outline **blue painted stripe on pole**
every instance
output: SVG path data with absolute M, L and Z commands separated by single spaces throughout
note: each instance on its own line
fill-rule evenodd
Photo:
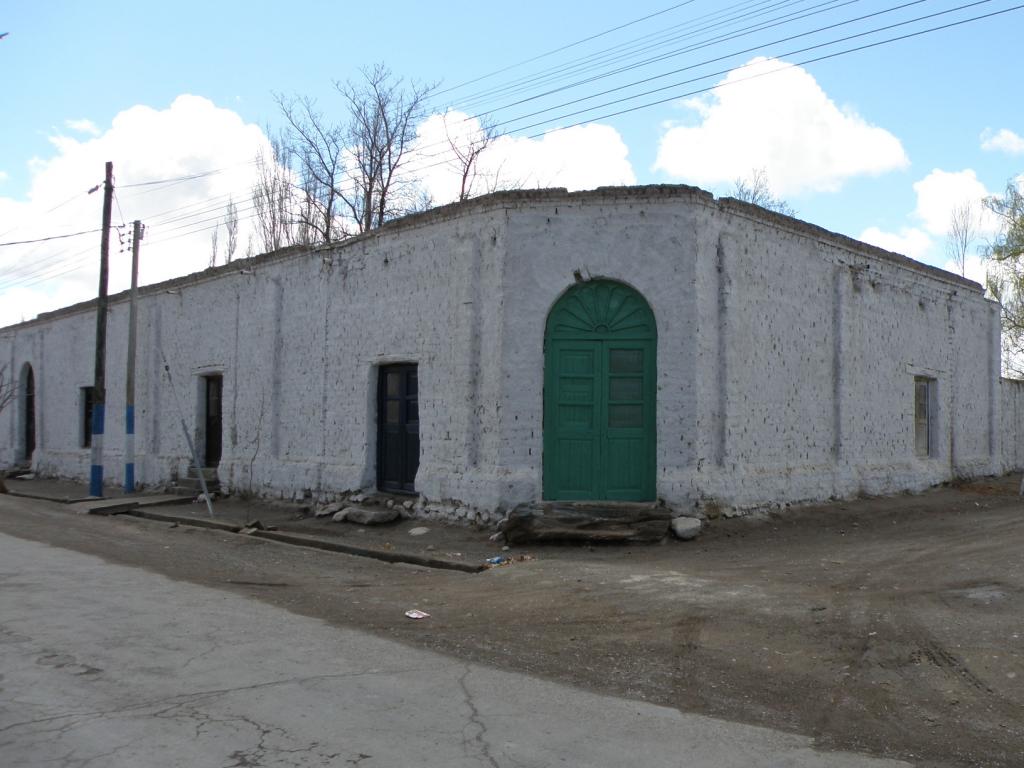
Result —
M 96 497 L 102 497 L 103 481 L 103 466 L 93 465 L 91 466 L 90 481 L 90 495 Z
M 103 403 L 98 403 L 93 406 L 92 421 L 92 432 L 93 436 L 103 435 L 104 431 L 105 416 L 104 415 L 105 407 Z
M 91 496 L 99 497 L 103 496 L 103 467 L 102 463 L 104 422 L 104 404 L 96 404 L 93 409 L 92 428 L 92 462 L 90 474 L 90 487 L 89 492 Z
M 133 493 L 135 489 L 134 456 L 135 455 L 134 444 L 134 405 L 126 405 L 125 416 L 126 435 L 125 436 L 125 460 L 124 491 L 127 493 Z

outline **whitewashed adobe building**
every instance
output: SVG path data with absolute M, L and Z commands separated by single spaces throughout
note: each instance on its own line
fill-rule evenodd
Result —
M 711 500 L 734 507 L 924 488 L 952 478 L 994 474 L 1024 465 L 1019 439 L 1024 402 L 1017 384 L 1000 379 L 998 307 L 971 281 L 784 216 L 688 187 L 658 186 L 571 193 L 559 189 L 500 193 L 396 221 L 368 235 L 318 249 L 292 248 L 141 289 L 136 407 L 136 474 L 150 487 L 186 475 L 190 458 L 161 356 L 166 356 L 202 457 L 228 489 L 271 495 L 329 498 L 346 491 L 376 489 L 416 492 L 428 503 L 458 505 L 486 516 L 537 499 L 662 500 L 681 511 Z M 85 302 L 0 331 L 0 357 L 20 379 L 20 397 L 0 418 L 0 466 L 29 461 L 39 473 L 86 479 L 89 468 L 87 411 L 93 374 L 94 305 Z M 106 477 L 113 482 L 123 477 L 120 447 L 128 306 L 125 294 L 112 297 L 108 323 Z

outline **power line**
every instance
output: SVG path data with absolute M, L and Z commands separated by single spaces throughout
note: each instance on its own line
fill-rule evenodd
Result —
M 87 266 L 93 262 L 93 245 L 69 256 L 64 257 L 55 262 L 44 266 L 36 265 L 34 269 L 15 275 L 11 278 L 0 282 L 0 290 L 5 291 L 18 287 L 26 288 L 44 281 L 59 277 Z M 67 264 L 78 264 L 79 266 L 69 269 L 58 271 Z
M 528 138 L 537 139 L 558 131 L 644 109 L 678 99 L 712 91 L 722 86 L 757 79 L 789 69 L 912 38 L 1020 10 L 1023 4 L 984 14 L 970 17 L 849 48 L 777 67 L 769 71 L 681 93 L 677 92 L 667 97 L 581 120 L 529 135 Z M 169 209 L 159 215 L 167 217 L 161 224 L 178 224 L 163 231 L 174 234 L 155 240 L 154 245 L 211 230 L 220 225 L 220 216 L 207 216 L 219 207 L 215 201 L 232 197 L 232 192 Z M 502 131 L 497 137 L 509 136 L 561 120 L 595 112 L 606 107 L 633 102 L 644 97 L 678 88 L 694 82 L 745 68 L 741 66 L 661 87 L 539 121 L 515 130 Z M 803 53 L 904 26 L 987 3 L 992 0 L 982 0 L 942 11 L 821 43 L 774 56 L 787 56 Z M 728 58 L 721 56 L 677 70 L 637 80 L 627 85 L 568 101 L 554 107 L 508 119 L 502 125 L 520 122 L 536 115 L 554 111 L 616 91 L 620 91 L 673 74 Z M 76 266 L 54 275 L 54 271 L 71 262 L 76 257 L 59 254 L 57 263 L 38 264 L 32 272 L 18 276 L 13 282 L 23 284 L 28 280 L 36 279 L 28 285 L 81 269 Z M 186 183 L 211 176 L 227 168 L 219 168 L 172 178 L 147 181 L 127 186 L 144 187 L 147 192 L 161 186 L 166 189 L 169 185 Z M 819 32 L 917 4 L 910 2 L 902 5 L 822 27 L 813 32 Z M 93 233 L 98 229 L 43 238 L 0 244 L 4 246 L 35 243 Z M 425 164 L 412 161 L 406 166 L 410 173 L 421 173 L 431 168 L 449 164 L 450 158 L 441 161 Z M 734 56 L 813 34 L 809 32 L 792 36 L 730 54 Z M 239 217 L 239 221 L 248 221 L 256 217 L 253 206 L 245 206 L 239 212 L 249 214 Z M 446 153 L 428 154 L 423 151 L 435 145 L 418 147 L 418 159 L 441 157 Z M 652 60 L 662 60 L 672 54 L 667 54 Z M 636 69 L 641 64 L 623 69 Z M 774 20 L 774 27 L 783 22 Z M 76 195 L 60 205 L 69 203 Z M 596 77 L 584 82 L 589 82 L 600 78 Z M 576 85 L 558 89 L 565 90 Z M 9 279 L 5 288 L 11 286 Z M 243 163 L 232 167 L 249 164 Z
M 148 187 L 160 185 L 170 185 L 204 178 L 218 174 L 231 169 L 253 164 L 257 161 L 251 160 L 222 167 L 180 176 L 163 179 L 151 180 L 119 185 L 120 189 L 133 188 Z
M 77 192 L 73 195 L 62 202 L 54 206 L 43 213 L 43 215 L 47 215 L 78 199 L 80 197 L 86 196 L 91 193 L 92 190 Z M 27 222 L 22 222 L 0 234 L 0 236 L 5 236 L 14 231 L 27 225 Z
M 991 0 L 974 0 L 976 1 L 949 9 L 865 31 L 775 55 L 770 58 L 779 58 L 792 56 L 864 37 L 991 2 Z M 594 98 L 646 83 L 701 66 L 756 51 L 765 46 L 758 46 L 741 51 L 712 59 L 663 74 L 642 79 L 626 85 L 593 94 L 521 116 L 499 124 L 499 126 L 520 121 Z M 714 77 L 719 77 L 752 66 L 748 63 L 737 67 L 730 67 L 689 79 L 597 105 L 523 127 L 516 130 L 527 130 L 547 123 L 632 100 L 670 89 L 680 87 Z M 806 35 L 797 35 L 767 44 L 773 45 L 801 37 Z M 897 8 L 918 4 L 925 0 L 915 0 Z M 859 21 L 879 14 L 871 14 L 851 21 Z M 844 23 L 821 28 L 830 29 Z
M 59 239 L 74 237 L 88 234 L 92 234 L 101 231 L 101 228 L 65 234 L 49 236 L 41 238 L 26 240 L 0 243 L 0 247 L 12 246 L 44 242 Z
M 925 34 L 1019 9 L 1022 5 L 950 23 L 892 38 L 814 58 L 793 64 L 776 68 L 767 73 L 762 73 L 727 83 L 721 83 L 683 93 L 678 93 L 668 98 L 617 111 L 600 117 L 595 117 L 551 130 L 533 134 L 528 138 L 539 138 L 556 131 L 578 126 L 588 122 L 642 109 L 669 101 L 711 91 L 728 84 L 759 78 L 769 74 L 773 74 L 793 67 L 828 59 L 873 47 Z M 170 232 L 186 230 L 173 237 L 174 239 L 196 233 L 210 230 L 220 225 L 219 216 L 208 217 L 203 219 L 192 220 L 218 209 L 216 204 L 181 216 L 167 219 L 164 223 L 182 223 L 165 231 Z M 604 107 L 627 102 L 673 88 L 711 77 L 722 75 L 749 65 L 720 71 L 689 80 L 636 94 L 620 99 L 561 115 L 559 117 L 537 122 L 519 129 L 528 130 L 558 120 L 596 110 Z M 820 48 L 913 23 L 979 5 L 991 0 L 980 0 L 980 2 L 969 3 L 947 10 L 890 25 L 875 28 L 865 32 L 839 38 L 820 44 L 799 49 L 781 55 L 787 56 Z M 409 164 L 411 173 L 420 173 L 431 168 L 449 164 L 450 160 L 446 159 L 440 162 L 416 165 L 415 160 Z M 531 113 L 506 121 L 510 123 L 520 121 L 535 114 Z M 878 15 L 884 11 L 859 17 L 854 20 L 861 20 Z M 240 209 L 242 213 L 254 210 L 254 206 L 247 206 Z M 585 99 L 578 99 L 564 103 L 567 106 Z M 656 78 L 646 78 L 633 84 L 640 84 Z M 511 135 L 513 131 L 506 131 L 499 135 L 506 136 Z M 917 3 L 907 3 L 895 9 L 899 9 Z M 255 216 L 245 216 L 239 220 L 249 220 Z M 839 23 L 822 28 L 824 29 L 835 28 Z M 424 156 L 421 149 L 419 153 L 420 158 Z M 208 226 L 202 226 L 210 222 L 216 222 Z M 189 206 L 199 205 L 202 203 L 194 203 Z M 593 94 L 592 98 L 603 94 Z M 168 213 L 174 212 L 178 209 L 172 209 Z M 746 49 L 742 52 L 748 52 L 752 49 Z M 439 157 L 439 154 L 427 157 Z M 543 111 L 554 111 L 555 108 Z M 157 244 L 161 239 L 152 243 Z M 783 38 L 784 41 L 792 38 Z
M 883 40 L 865 44 L 860 46 L 789 64 L 772 71 L 755 75 L 735 81 L 719 83 L 713 86 L 675 95 L 629 108 L 593 117 L 565 126 L 531 135 L 527 138 L 539 138 L 553 132 L 579 126 L 597 120 L 602 120 L 711 91 L 717 88 L 759 78 L 797 67 L 900 41 L 1015 11 L 1024 8 L 1023 4 L 986 14 L 969 18 Z M 600 105 L 580 112 L 592 111 L 606 105 Z M 553 121 L 549 120 L 534 125 L 540 125 Z M 528 130 L 532 125 L 519 130 Z
M 478 104 L 489 96 L 497 97 L 504 93 L 516 93 L 527 89 L 531 86 L 560 79 L 558 75 L 569 76 L 595 69 L 597 65 L 629 58 L 693 37 L 700 33 L 758 17 L 778 9 L 803 4 L 809 0 L 790 0 L 786 2 L 771 2 L 765 0 L 729 17 L 730 12 L 742 7 L 742 3 L 699 16 L 656 33 L 651 33 L 548 69 L 533 73 L 505 85 L 500 85 L 488 90 L 468 96 L 468 104 Z M 817 8 L 823 5 L 835 7 L 861 1 L 851 0 L 844 2 L 829 0 L 811 8 Z M 734 33 L 716 41 L 723 41 L 740 35 Z M 663 38 L 658 43 L 642 42 L 653 38 Z M 789 13 L 790 18 L 800 12 Z M 704 27 L 697 26 L 703 22 L 707 22 Z M 689 30 L 678 33 L 674 30 Z
M 692 4 L 695 0 L 686 0 L 682 2 L 640 18 L 635 19 L 598 33 L 559 47 L 533 57 L 502 68 L 438 92 L 438 94 L 450 92 L 521 66 L 561 52 L 628 27 L 672 11 L 684 6 Z
M 642 79 L 616 88 L 603 91 L 566 102 L 550 107 L 545 110 L 537 111 L 514 117 L 502 122 L 498 125 L 507 125 L 519 122 L 542 113 L 553 111 L 594 98 L 616 91 L 624 90 L 645 82 L 649 82 L 660 77 L 664 77 L 678 72 L 684 69 L 691 69 L 712 62 L 728 58 L 727 56 L 722 56 L 714 59 L 710 59 L 694 65 L 667 73 Z M 250 163 L 243 163 L 233 166 L 229 166 L 222 168 L 211 169 L 207 171 L 203 171 L 181 176 L 164 179 L 152 180 L 121 186 L 140 187 L 166 186 L 173 184 L 178 184 L 205 178 L 225 170 L 231 167 L 237 167 L 240 165 L 245 165 Z M 830 25 L 818 29 L 811 32 L 800 35 L 796 35 L 786 38 L 780 39 L 783 41 L 810 34 L 844 24 L 851 23 L 852 21 L 859 20 L 883 13 L 890 12 L 915 3 L 908 3 L 903 5 L 877 12 L 876 14 L 871 14 L 842 22 L 838 24 Z M 417 153 L 420 159 L 434 157 L 439 157 L 447 153 L 441 152 L 431 156 L 425 152 L 433 146 L 444 147 L 443 143 L 440 142 L 434 145 L 422 146 L 418 149 Z M 621 103 L 629 100 L 643 97 L 645 95 L 649 95 L 656 91 L 647 91 L 640 94 L 635 94 L 625 99 L 594 106 L 589 109 L 596 109 L 616 103 Z M 197 211 L 191 214 L 186 214 L 176 218 L 168 220 L 166 223 L 179 220 L 184 221 L 210 211 L 214 210 L 214 207 L 210 207 L 201 211 Z M 573 116 L 589 110 L 579 110 L 581 111 L 571 113 L 549 120 L 543 121 L 539 123 L 535 123 L 520 130 L 526 130 L 530 128 L 538 127 L 547 122 L 551 122 L 556 119 L 563 119 L 567 116 Z M 541 94 L 533 98 L 537 98 L 572 87 L 578 84 L 573 84 L 573 86 L 565 86 L 549 93 Z M 743 51 L 733 52 L 733 56 L 759 49 L 757 46 L 751 48 L 743 49 Z M 420 168 L 425 170 L 436 165 L 446 164 L 447 160 L 443 162 L 431 165 L 424 165 L 420 162 Z M 188 206 L 177 207 L 166 212 L 167 214 L 182 211 Z M 704 79 L 725 73 L 724 71 L 711 74 L 699 79 Z M 678 87 L 692 81 L 684 81 L 684 83 L 678 83 L 666 87 Z M 507 106 L 513 106 L 522 103 L 530 99 L 524 99 Z M 626 69 L 636 68 L 646 62 L 640 64 L 632 65 Z M 509 135 L 513 131 L 505 131 L 500 135 Z M 766 45 L 776 44 L 781 41 L 774 41 Z M 773 25 L 777 25 L 782 22 L 775 20 Z M 829 42 L 821 45 L 834 44 L 836 41 Z M 677 8 L 685 4 L 679 4 L 671 8 Z M 705 14 L 704 18 L 712 15 L 710 14 Z M 221 199 L 227 195 L 220 195 Z M 189 204 L 192 205 L 198 205 L 201 203 Z M 917 0 L 918 3 L 924 0 Z M 791 54 L 782 54 L 786 56 Z M 590 81 L 581 81 L 584 83 Z M 991 0 L 983 0 L 987 2 Z M 590 78 L 592 80 L 598 78 Z M 911 22 L 903 22 L 906 23 L 913 23 Z M 629 26 L 627 25 L 619 25 L 622 26 Z
M 610 93 L 629 89 L 678 72 L 698 68 L 714 62 L 748 53 L 798 37 L 823 31 L 843 24 L 861 20 L 917 4 L 923 0 L 912 2 L 890 8 L 843 22 L 825 26 L 804 35 L 797 35 L 737 51 L 730 55 L 710 58 L 671 72 L 639 79 L 617 87 L 553 105 L 543 109 L 505 119 L 491 126 L 493 128 L 512 125 L 538 115 L 548 113 Z M 679 88 L 691 83 L 726 74 L 736 68 L 730 68 L 698 77 L 589 107 L 535 122 L 529 125 L 506 129 L 497 134 L 496 138 L 522 132 L 616 104 L 624 103 L 673 88 Z M 992 1 L 990 0 L 979 0 L 979 2 L 969 3 L 934 14 L 930 14 L 896 24 L 874 28 L 858 35 L 860 36 L 873 34 L 902 25 L 913 24 L 938 15 L 951 13 Z M 813 46 L 802 48 L 782 54 L 772 54 L 773 58 L 791 55 L 837 44 L 858 36 L 847 36 Z M 433 147 L 444 148 L 445 142 L 439 142 L 419 148 L 420 152 Z M 635 110 L 626 109 L 615 113 L 616 115 Z M 665 102 L 659 101 L 650 103 L 651 106 Z M 603 119 L 602 117 L 595 117 L 590 120 Z M 420 166 L 425 170 L 431 166 Z M 697 92 L 706 92 L 706 88 Z M 536 138 L 534 134 L 527 138 Z
M 773 19 L 758 26 L 746 27 L 731 34 L 703 41 L 651 58 L 646 59 L 542 92 L 499 107 L 496 111 L 516 106 L 583 85 L 601 80 L 655 63 L 673 58 L 721 43 L 733 40 L 775 27 L 801 20 L 854 3 L 860 0 L 849 0 L 841 3 L 823 3 L 804 14 L 793 19 L 793 14 Z M 702 61 L 684 68 L 689 69 L 737 56 L 786 41 L 817 34 L 823 31 L 905 8 L 910 5 L 919 4 L 928 0 L 913 0 L 908 3 L 805 32 L 754 46 L 715 58 Z M 647 78 L 638 82 L 643 82 L 664 77 L 682 70 L 675 71 Z M 619 88 L 631 87 L 632 83 Z

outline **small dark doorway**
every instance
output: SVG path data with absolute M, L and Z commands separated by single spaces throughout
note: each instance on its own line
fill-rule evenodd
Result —
M 26 364 L 25 368 L 24 401 L 24 462 L 30 464 L 36 447 L 35 414 L 35 398 L 34 375 L 31 365 Z
M 378 387 L 378 489 L 385 491 L 415 493 L 415 477 L 418 469 L 419 449 L 417 365 L 412 364 L 382 366 L 379 370 Z
M 222 452 L 222 405 L 223 379 L 221 375 L 204 376 L 205 404 L 205 448 L 203 460 L 204 467 L 215 467 L 220 463 Z

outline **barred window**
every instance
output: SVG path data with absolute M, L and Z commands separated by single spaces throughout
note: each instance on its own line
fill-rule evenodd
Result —
M 91 446 L 92 436 L 92 425 L 94 405 L 95 400 L 93 386 L 80 387 L 80 412 L 81 416 L 80 427 L 80 447 L 87 448 Z
M 925 377 L 914 376 L 914 435 L 915 451 L 918 456 L 927 457 L 932 455 L 932 439 L 934 387 L 936 380 Z

